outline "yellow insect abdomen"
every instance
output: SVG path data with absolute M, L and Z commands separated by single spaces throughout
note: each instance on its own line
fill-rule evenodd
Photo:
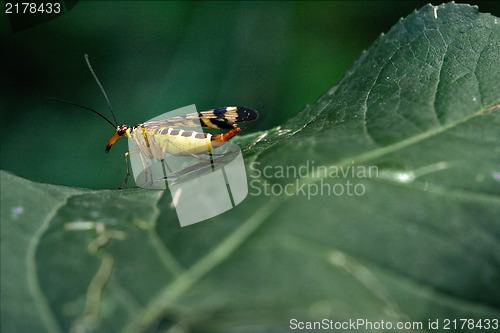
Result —
M 179 129 L 175 129 L 169 128 L 167 134 L 162 134 L 158 133 L 154 135 L 155 143 L 159 145 L 163 151 L 173 155 L 184 155 L 206 153 L 212 151 L 211 138 L 211 134 L 205 134 L 192 131 L 186 131 Z

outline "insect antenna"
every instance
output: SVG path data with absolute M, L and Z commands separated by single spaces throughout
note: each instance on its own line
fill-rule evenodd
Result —
M 102 114 L 95 110 L 85 106 L 67 100 L 51 97 L 48 99 L 60 102 L 65 103 L 78 107 L 91 111 L 98 115 L 108 122 L 112 127 L 116 129 L 117 125 L 114 124 L 107 118 Z
M 118 125 L 118 123 L 114 114 L 111 104 L 103 87 L 100 82 L 91 65 L 89 61 L 88 53 L 84 55 L 88 67 L 91 73 L 98 85 L 106 100 L 108 106 L 110 110 L 116 125 L 116 126 L 113 127 L 117 127 Z

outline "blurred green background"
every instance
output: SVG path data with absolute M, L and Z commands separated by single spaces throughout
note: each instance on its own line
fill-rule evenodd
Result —
M 231 105 L 246 105 L 258 110 L 261 116 L 257 122 L 243 126 L 243 134 L 280 125 L 337 83 L 358 57 L 381 33 L 386 32 L 402 17 L 423 6 L 427 1 L 246 2 L 81 1 L 64 15 L 34 27 L 14 32 L 6 15 L 1 16 L 2 31 L 1 168 L 31 180 L 55 184 L 93 188 L 117 188 L 125 177 L 124 154 L 127 150 L 127 140 L 119 140 L 108 155 L 103 150 L 114 131 L 104 120 L 85 110 L 47 100 L 50 96 L 65 99 L 96 109 L 110 117 L 105 101 L 85 64 L 83 54 L 87 54 L 111 101 L 119 123 L 134 125 L 179 107 L 196 103 L 198 110 Z M 500 16 L 500 2 L 472 1 L 481 11 Z

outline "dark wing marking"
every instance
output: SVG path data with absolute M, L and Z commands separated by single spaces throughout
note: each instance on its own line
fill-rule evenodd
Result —
M 179 116 L 172 117 L 162 120 L 147 122 L 142 125 L 150 129 L 164 127 L 196 127 L 221 128 L 230 129 L 234 127 L 231 125 L 239 122 L 251 121 L 258 118 L 258 113 L 254 109 L 239 106 L 237 107 L 228 107 L 218 108 L 206 111 Z

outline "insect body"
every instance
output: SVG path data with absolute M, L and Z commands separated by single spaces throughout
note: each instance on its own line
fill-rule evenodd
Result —
M 121 137 L 126 137 L 130 139 L 137 145 L 138 150 L 125 153 L 128 179 L 129 171 L 127 157 L 134 153 L 139 153 L 146 174 L 146 162 L 144 158 L 157 160 L 163 162 L 167 154 L 182 156 L 191 156 L 200 159 L 199 154 L 208 153 L 214 149 L 221 146 L 239 132 L 240 128 L 236 126 L 236 122 L 250 121 L 256 119 L 258 115 L 256 111 L 250 108 L 238 106 L 239 107 L 225 107 L 181 116 L 166 118 L 168 119 L 147 122 L 131 127 L 125 125 L 117 126 L 115 133 L 107 143 L 106 152 L 110 150 L 113 144 Z M 175 127 L 201 127 L 221 129 L 230 128 L 228 132 L 216 135 L 183 130 Z
M 161 160 L 165 157 L 165 153 L 169 153 L 173 155 L 187 155 L 204 153 L 209 152 L 218 147 L 230 139 L 240 131 L 240 128 L 236 127 L 236 122 L 248 121 L 256 119 L 258 115 L 255 110 L 245 107 L 225 107 L 212 110 L 189 114 L 185 116 L 172 117 L 164 120 L 156 121 L 151 121 L 137 125 L 131 128 L 126 125 L 118 126 L 115 133 L 109 141 L 106 147 L 107 153 L 116 140 L 124 136 L 132 139 L 147 158 Z M 216 135 L 212 135 L 208 133 L 200 133 L 193 131 L 186 131 L 182 129 L 175 129 L 175 127 L 199 127 L 199 126 L 219 129 L 224 128 L 231 129 L 227 133 Z
M 118 126 L 109 100 L 101 84 L 91 66 L 87 55 L 85 55 L 87 65 L 104 96 L 113 117 L 115 124 L 100 113 L 87 107 L 63 100 L 59 100 L 91 111 L 99 115 L 114 127 L 116 131 L 106 145 L 106 153 L 110 150 L 114 143 L 123 136 L 131 139 L 139 149 L 125 153 L 125 158 L 127 174 L 122 189 L 125 185 L 129 176 L 128 156 L 135 153 L 139 154 L 146 174 L 147 159 L 160 161 L 164 162 L 167 153 L 172 155 L 183 156 L 192 156 L 200 160 L 199 154 L 209 153 L 214 149 L 221 146 L 241 130 L 235 123 L 258 119 L 258 112 L 248 107 L 237 106 L 233 107 L 225 107 L 179 116 L 171 117 L 166 119 L 149 121 L 132 127 L 126 125 Z M 217 129 L 230 129 L 226 133 L 214 135 L 181 129 L 178 127 L 201 127 Z

